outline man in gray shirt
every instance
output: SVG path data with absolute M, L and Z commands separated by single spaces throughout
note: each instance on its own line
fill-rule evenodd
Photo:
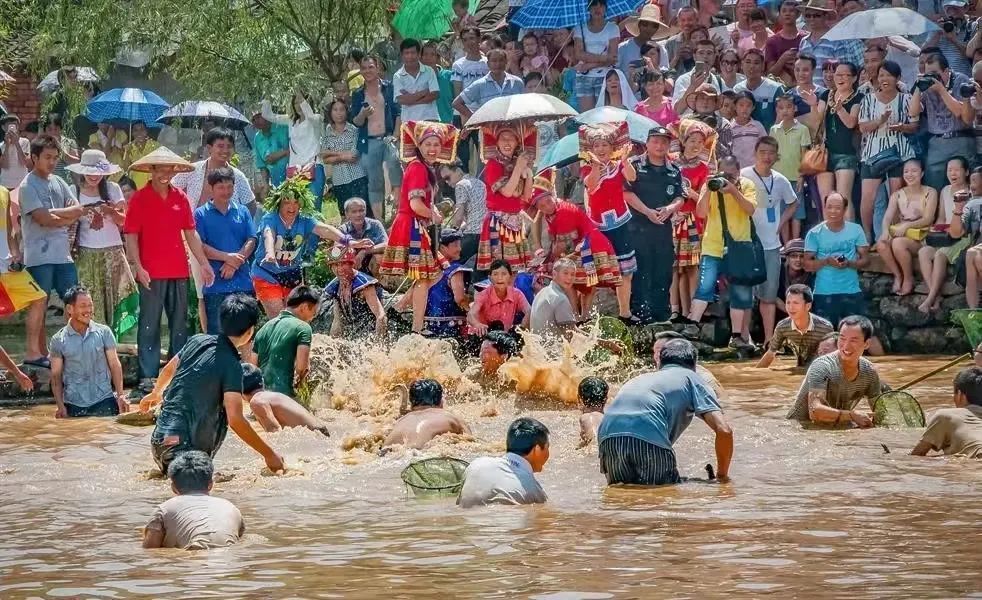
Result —
M 549 431 L 545 425 L 533 418 L 518 418 L 509 426 L 506 443 L 506 455 L 499 457 L 481 457 L 470 463 L 464 474 L 464 482 L 456 503 L 463 508 L 495 504 L 515 505 L 544 503 L 548 498 L 533 474 L 540 471 L 549 458 Z
M 49 135 L 40 135 L 31 144 L 31 156 L 34 166 L 19 187 L 19 198 L 21 211 L 25 266 L 41 290 L 47 293 L 55 291 L 63 298 L 68 290 L 78 283 L 76 269 L 70 253 L 69 228 L 86 212 L 64 180 L 53 174 L 61 152 L 60 142 Z M 26 338 L 25 364 L 49 368 L 51 362 L 46 356 L 46 344 L 44 327 L 47 299 L 35 301 L 30 307 L 26 323 Z
M 65 294 L 65 304 L 69 323 L 54 335 L 51 342 L 51 386 L 57 407 L 56 418 L 94 416 L 111 416 L 127 412 L 128 408 L 124 393 L 122 368 L 116 349 L 116 342 L 109 326 L 92 321 L 93 301 L 85 287 L 75 286 Z
M 576 269 L 576 265 L 571 259 L 563 258 L 556 261 L 553 266 L 553 278 L 552 282 L 535 295 L 531 308 L 530 323 L 530 328 L 533 333 L 542 334 L 563 334 L 576 325 L 577 317 L 570 300 L 570 293 L 575 297 L 575 292 L 572 287 Z

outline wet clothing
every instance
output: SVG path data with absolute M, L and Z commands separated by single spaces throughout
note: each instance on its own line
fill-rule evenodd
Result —
M 569 298 L 564 290 L 554 280 L 536 295 L 531 305 L 530 322 L 530 330 L 537 334 L 551 334 L 558 335 L 562 333 L 564 326 L 572 326 L 576 324 L 577 317 Z
M 90 406 L 85 407 L 81 407 L 71 404 L 65 403 L 67 416 L 71 418 L 88 417 L 100 417 L 115 416 L 119 414 L 119 406 L 115 396 L 110 396 Z
M 288 310 L 283 310 L 260 329 L 255 337 L 254 350 L 258 356 L 259 367 L 263 373 L 265 389 L 294 397 L 293 383 L 297 348 L 303 345 L 310 346 L 312 342 L 312 327 Z
M 982 406 L 969 404 L 964 407 L 939 409 L 932 414 L 921 440 L 930 443 L 933 449 L 943 451 L 945 455 L 961 455 L 973 458 L 982 458 Z
M 224 393 L 242 393 L 242 370 L 239 353 L 228 337 L 200 334 L 190 338 L 178 355 L 179 363 L 173 378 L 164 392 L 161 410 L 151 437 L 151 445 L 155 460 L 164 474 L 175 456 L 183 451 L 200 450 L 214 457 L 224 440 L 228 425 L 224 402 Z
M 801 421 L 809 421 L 808 395 L 811 390 L 825 391 L 825 405 L 838 410 L 853 410 L 864 397 L 872 408 L 872 401 L 882 393 L 883 389 L 877 372 L 871 362 L 865 358 L 860 358 L 859 373 L 853 381 L 846 380 L 842 370 L 838 352 L 816 358 L 811 364 L 798 392 L 795 403 L 787 415 L 786 419 L 795 419 Z
M 786 347 L 790 349 L 796 357 L 798 367 L 807 366 L 815 358 L 820 344 L 827 334 L 834 331 L 833 325 L 828 320 L 813 314 L 809 314 L 809 326 L 803 332 L 797 329 L 791 317 L 787 317 L 779 322 L 769 343 L 768 350 L 775 353 Z
M 513 453 L 507 453 L 500 457 L 479 457 L 469 464 L 464 473 L 464 482 L 456 503 L 463 508 L 492 504 L 515 505 L 545 503 L 548 497 L 535 477 L 530 464 L 525 458 Z
M 277 276 L 282 277 L 300 270 L 304 261 L 314 255 L 320 239 L 314 232 L 317 222 L 313 217 L 298 214 L 289 227 L 284 223 L 278 212 L 274 211 L 263 216 L 258 225 L 257 245 L 250 277 L 277 285 Z M 265 230 L 270 230 L 273 235 L 275 262 L 264 262 L 266 255 Z
M 466 325 L 466 311 L 457 304 L 451 285 L 451 278 L 458 273 L 463 275 L 465 288 L 472 269 L 463 266 L 460 262 L 453 261 L 443 272 L 439 280 L 429 288 L 427 305 L 424 320 L 424 327 L 439 337 L 459 337 Z
M 653 223 L 646 216 L 638 214 L 626 225 L 626 233 L 633 247 L 646 249 L 636 259 L 637 268 L 632 283 L 631 310 L 634 315 L 645 321 L 666 321 L 670 315 L 669 304 L 669 292 L 672 280 L 673 261 L 664 257 L 674 257 L 673 225 L 670 220 L 660 224 Z M 662 208 L 684 195 L 682 175 L 678 167 L 670 162 L 660 165 L 653 165 L 646 154 L 631 160 L 637 174 L 637 179 L 625 188 L 634 192 L 643 204 L 650 208 Z
M 376 319 L 361 291 L 371 287 L 381 302 L 382 290 L 377 280 L 369 275 L 355 270 L 349 294 L 342 291 L 340 279 L 336 278 L 325 287 L 321 299 L 336 302 L 333 317 L 342 319 L 342 329 L 344 337 L 353 337 L 373 333 L 376 323 Z
M 608 485 L 621 484 L 650 485 L 667 485 L 680 483 L 681 479 L 677 469 L 677 461 L 674 451 L 631 436 L 619 436 L 609 438 L 600 442 L 599 451 L 601 471 L 606 477 Z
M 228 500 L 204 494 L 182 494 L 169 499 L 157 507 L 145 529 L 164 532 L 162 547 L 196 550 L 228 546 L 237 542 L 245 532 L 245 525 L 241 514 L 237 507 Z
M 52 357 L 60 357 L 63 361 L 62 381 L 65 405 L 81 409 L 88 408 L 108 398 L 114 398 L 111 374 L 106 354 L 108 350 L 116 348 L 116 342 L 111 330 L 108 326 L 90 320 L 87 330 L 80 334 L 70 324 L 66 325 L 52 337 L 50 347 Z

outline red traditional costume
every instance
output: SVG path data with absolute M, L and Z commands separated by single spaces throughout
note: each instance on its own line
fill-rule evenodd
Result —
M 682 152 L 672 159 L 679 167 L 683 177 L 683 184 L 700 194 L 710 175 L 709 162 L 713 159 L 716 140 L 716 131 L 701 121 L 690 119 L 683 119 L 678 125 L 678 137 L 684 153 L 684 146 L 687 139 L 694 134 L 702 134 L 706 143 L 695 158 L 686 159 Z M 676 255 L 675 267 L 699 266 L 701 254 L 701 238 L 705 225 L 705 219 L 695 215 L 697 201 L 686 197 L 677 214 L 680 218 L 674 221 L 673 231 Z
M 405 276 L 412 280 L 434 280 L 440 276 L 442 269 L 434 251 L 434 246 L 427 229 L 431 224 L 430 217 L 418 214 L 411 206 L 411 200 L 419 198 L 427 208 L 431 208 L 435 197 L 437 176 L 430 165 L 421 158 L 418 148 L 425 139 L 435 137 L 441 142 L 441 150 L 434 162 L 448 164 L 455 159 L 458 132 L 456 128 L 440 123 L 422 121 L 418 122 L 407 122 L 402 126 L 400 157 L 407 165 L 404 172 L 398 211 L 390 229 L 388 241 L 380 265 L 380 276 L 395 284 L 400 284 Z
M 515 270 L 525 270 L 531 258 L 522 215 L 522 199 L 520 194 L 513 197 L 505 196 L 502 192 L 512 175 L 518 154 L 524 151 L 535 151 L 537 140 L 535 127 L 513 126 L 505 123 L 481 127 L 481 156 L 486 163 L 482 178 L 487 188 L 486 205 L 488 209 L 481 228 L 476 264 L 476 271 L 487 271 L 494 260 L 505 259 Z M 497 149 L 498 137 L 506 131 L 514 134 L 519 142 L 513 157 L 503 157 Z
M 631 148 L 627 123 L 622 121 L 617 123 L 603 123 L 581 126 L 578 133 L 579 139 L 579 157 L 585 162 L 581 168 L 581 175 L 585 178 L 592 173 L 593 163 L 597 160 L 592 151 L 594 146 L 600 142 L 608 142 L 612 148 L 610 159 L 602 168 L 599 186 L 594 190 L 584 190 L 587 214 L 592 222 L 605 236 L 613 247 L 620 274 L 628 275 L 638 271 L 634 248 L 631 243 L 625 225 L 631 218 L 632 214 L 626 202 L 624 191 L 625 181 L 621 159 Z
M 574 281 L 577 291 L 584 293 L 593 286 L 616 287 L 621 284 L 621 276 L 613 246 L 610 242 L 589 218 L 583 209 L 567 201 L 555 199 L 555 213 L 549 215 L 543 214 L 552 242 L 552 261 L 571 254 L 577 265 Z M 534 208 L 539 199 L 554 196 L 554 187 L 550 170 L 535 179 L 531 204 Z

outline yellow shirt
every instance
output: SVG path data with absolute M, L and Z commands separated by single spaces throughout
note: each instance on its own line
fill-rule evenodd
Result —
M 128 171 L 133 162 L 149 154 L 161 146 L 156 140 L 148 138 L 141 146 L 136 141 L 132 142 L 125 147 L 123 158 L 123 164 Z M 150 177 L 149 173 L 145 173 L 133 171 L 129 171 L 129 176 L 134 182 L 137 189 L 142 187 L 149 181 Z
M 791 128 L 786 130 L 779 122 L 771 127 L 770 135 L 778 141 L 779 149 L 779 158 L 773 166 L 774 170 L 780 173 L 793 183 L 800 179 L 799 171 L 802 152 L 810 146 L 812 142 L 810 132 L 807 126 L 795 120 Z
M 718 194 L 709 191 L 709 212 L 701 246 L 702 254 L 722 259 L 724 245 L 722 233 L 722 222 L 719 211 Z M 746 214 L 732 194 L 723 194 L 723 200 L 729 233 L 734 241 L 751 241 L 751 222 L 752 214 Z M 737 185 L 745 199 L 757 207 L 756 187 L 752 181 L 740 176 Z

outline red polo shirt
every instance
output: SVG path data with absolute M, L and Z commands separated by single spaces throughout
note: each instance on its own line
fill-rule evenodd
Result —
M 141 263 L 153 280 L 176 279 L 187 279 L 190 274 L 188 259 L 184 244 L 183 231 L 196 229 L 188 198 L 184 192 L 171 186 L 165 199 L 153 190 L 152 184 L 147 184 L 134 194 L 129 203 L 123 227 L 123 234 L 137 234 Z

